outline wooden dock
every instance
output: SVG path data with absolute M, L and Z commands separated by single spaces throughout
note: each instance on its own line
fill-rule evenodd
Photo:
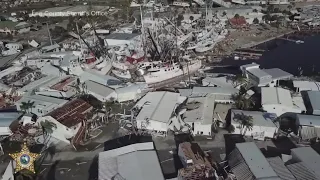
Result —
M 237 50 L 236 50 L 234 54 L 242 55 L 251 57 L 252 55 L 252 57 L 255 56 L 261 56 L 264 54 L 260 52 L 245 52 Z
M 285 38 L 278 38 L 276 39 L 285 40 L 291 42 L 295 42 L 296 44 L 297 40 L 296 40 Z

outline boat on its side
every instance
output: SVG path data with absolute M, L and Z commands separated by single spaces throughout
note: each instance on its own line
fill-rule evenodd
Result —
M 147 73 L 143 76 L 146 83 L 149 85 L 162 82 L 168 80 L 173 79 L 177 77 L 185 75 L 194 73 L 200 69 L 201 67 L 201 61 L 199 60 L 192 60 L 194 61 L 190 61 L 183 64 L 174 63 L 172 64 L 163 64 L 162 66 L 158 66 L 158 68 L 155 68 L 149 69 Z
M 118 70 L 114 69 L 113 71 L 112 69 L 112 73 L 117 77 L 123 79 L 131 79 L 132 77 L 129 71 L 128 70 L 124 71 L 122 70 Z

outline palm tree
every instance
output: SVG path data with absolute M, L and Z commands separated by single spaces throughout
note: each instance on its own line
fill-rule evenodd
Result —
M 29 108 L 32 113 L 32 109 L 35 108 L 34 104 L 35 104 L 34 100 L 32 103 L 29 99 L 27 103 L 28 105 L 28 110 Z
M 114 103 L 115 99 L 114 98 L 110 98 L 109 100 L 104 103 L 106 112 L 109 113 L 113 112 L 112 111 L 112 106 Z
M 245 135 L 247 130 L 250 130 L 251 131 L 253 127 L 253 118 L 252 116 L 246 115 L 242 113 L 243 114 L 235 114 L 233 118 L 235 120 L 239 122 L 240 124 L 240 134 L 244 136 Z
M 39 122 L 42 129 L 43 135 L 43 142 L 44 146 L 41 151 L 40 154 L 42 155 L 38 158 L 37 162 L 40 162 L 36 164 L 40 165 L 38 166 L 40 167 L 46 158 L 49 152 L 52 158 L 54 153 L 53 151 L 55 151 L 55 146 L 50 146 L 49 148 L 48 144 L 54 129 L 57 129 L 57 125 L 53 122 L 47 120 Z
M 255 24 L 259 24 L 259 20 L 256 18 L 254 18 L 253 23 Z
M 15 174 L 14 177 L 15 180 L 31 180 L 35 179 L 35 176 L 31 171 L 24 169 L 20 171 Z
M 234 102 L 236 108 L 242 110 L 248 110 L 253 107 L 254 104 L 252 100 L 247 98 L 246 97 L 246 89 L 245 92 L 244 92 L 245 91 L 241 88 L 239 92 L 239 93 L 232 94 L 231 97 L 231 98 Z
M 245 84 L 247 82 L 246 77 L 241 74 L 238 74 L 234 76 L 229 76 L 225 77 L 227 78 L 227 81 L 231 81 L 234 87 L 238 87 L 237 86 Z
M 21 102 L 20 109 L 22 110 L 20 111 L 27 112 L 29 113 L 31 109 L 32 112 L 32 108 L 36 107 L 34 105 L 35 102 L 31 102 L 29 99 L 28 102 Z
M 57 125 L 53 122 L 46 120 L 41 122 L 40 123 L 41 127 L 43 131 L 46 135 L 50 135 L 52 134 L 54 129 L 57 129 Z
M 44 151 L 48 148 L 48 144 L 51 138 L 51 134 L 52 135 L 54 129 L 57 129 L 57 125 L 53 122 L 46 120 L 45 121 L 41 121 L 40 124 L 40 125 L 42 129 L 43 135 L 43 140 L 44 138 L 43 144 L 45 145 L 43 150 L 41 151 Z
M 21 102 L 20 109 L 21 111 L 26 112 L 27 112 L 28 108 L 28 106 L 26 102 Z
M 227 14 L 224 10 L 222 14 L 223 17 L 227 15 Z

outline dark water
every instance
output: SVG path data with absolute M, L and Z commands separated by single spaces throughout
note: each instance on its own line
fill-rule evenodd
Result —
M 305 42 L 302 44 L 297 44 L 294 42 L 283 40 L 274 40 L 258 45 L 257 48 L 262 49 L 271 49 L 264 53 L 260 59 L 256 60 L 242 60 L 224 59 L 219 65 L 231 65 L 234 67 L 226 68 L 215 68 L 214 72 L 234 73 L 239 67 L 241 65 L 250 63 L 255 62 L 261 65 L 261 68 L 279 68 L 292 74 L 297 75 L 299 74 L 298 67 L 301 67 L 303 71 L 303 75 L 309 75 L 314 74 L 320 71 L 320 35 L 316 35 L 312 36 L 302 36 L 288 37 L 291 39 L 299 39 Z

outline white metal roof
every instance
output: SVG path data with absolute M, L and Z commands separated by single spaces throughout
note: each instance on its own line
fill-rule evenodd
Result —
M 69 77 L 73 77 L 74 79 L 75 80 L 76 80 L 76 76 L 68 75 L 63 75 L 61 76 L 57 76 L 51 80 L 43 84 L 42 83 L 42 87 L 50 87 L 58 83 L 63 80 L 68 78 Z
M 299 123 L 299 125 L 304 126 L 315 126 L 320 127 L 320 116 L 309 115 L 301 114 L 296 114 L 296 119 Z
M 17 120 L 21 115 L 22 117 L 22 113 L 18 112 L 0 112 L 0 127 L 9 127 L 13 121 Z
M 129 86 L 121 87 L 114 90 L 118 93 L 117 94 L 125 93 L 138 92 L 140 90 L 147 89 L 148 85 L 146 83 L 143 83 L 139 84 L 130 84 Z
M 313 111 L 320 110 L 320 91 L 307 91 L 308 97 L 312 107 Z
M 110 179 L 114 178 L 115 176 L 119 176 L 125 179 L 136 180 L 162 180 L 164 179 L 159 162 L 159 160 L 156 151 L 155 153 L 153 142 L 148 142 L 146 143 L 139 143 L 126 146 L 108 151 L 100 152 L 99 155 L 99 180 L 103 180 Z
M 125 154 L 119 156 L 106 158 L 99 154 L 99 180 L 123 179 L 134 180 L 164 180 L 164 179 L 157 154 L 154 150 L 149 150 L 145 151 L 137 151 Z
M 143 97 L 136 105 L 138 107 L 142 108 L 140 112 L 136 118 L 138 120 L 144 120 L 146 119 L 158 121 L 166 123 L 170 118 L 177 105 L 183 102 L 186 98 L 187 97 L 180 96 L 179 93 L 175 93 L 163 91 L 160 91 L 156 92 L 150 92 Z
M 54 45 L 45 46 L 40 49 L 45 52 L 52 50 L 53 50 L 60 47 L 58 44 L 52 44 Z
M 31 82 L 20 89 L 19 90 L 20 92 L 31 91 L 36 88 L 38 88 L 43 85 L 53 80 L 58 78 L 57 76 L 49 75 L 50 76 L 46 76 L 35 81 Z
M 300 96 L 294 96 L 292 97 L 293 103 L 293 105 L 302 110 L 302 111 L 306 111 L 306 108 L 302 97 Z
M 283 160 L 281 158 L 277 156 L 278 157 L 271 157 L 267 159 L 267 160 L 273 169 L 279 177 L 283 180 L 295 180 L 295 178 L 292 174 L 287 168 L 284 164 Z
M 248 68 L 259 68 L 260 65 L 255 63 L 253 63 L 249 64 L 241 65 L 240 68 L 242 70 L 246 70 Z
M 272 87 L 262 87 L 261 90 L 261 103 L 262 105 L 273 104 L 278 104 L 283 105 L 289 107 L 293 107 L 292 97 L 289 90 L 283 89 L 284 88 Z
M 101 156 L 105 158 L 110 157 L 114 157 L 129 153 L 137 151 L 139 151 L 154 150 L 154 146 L 153 142 L 148 142 L 144 143 L 139 143 L 133 144 L 119 148 L 107 151 L 101 152 L 100 151 L 99 156 Z
M 320 165 L 319 167 L 320 161 L 320 155 L 310 147 L 301 147 L 297 148 L 291 149 L 291 153 L 294 157 L 298 158 L 299 161 L 304 163 L 304 164 L 312 173 L 316 174 L 319 179 L 320 177 Z
M 85 82 L 85 81 L 89 80 L 105 85 L 110 86 L 122 84 L 122 82 L 118 79 L 112 76 L 99 74 L 98 72 L 92 69 L 87 69 L 82 74 L 81 73 L 79 77 L 81 81 L 81 82 Z
M 272 113 L 263 112 L 257 111 L 245 111 L 232 109 L 231 112 L 231 120 L 235 122 L 237 122 L 237 119 L 235 119 L 235 115 L 237 114 L 241 115 L 242 114 L 249 116 L 252 116 L 253 120 L 253 124 L 258 126 L 269 127 L 276 127 L 276 126 L 272 121 L 276 119 L 276 114 Z
M 60 99 L 46 96 L 38 95 L 32 95 L 30 96 L 23 96 L 20 100 L 15 103 L 16 104 L 20 105 L 22 102 L 26 102 L 31 101 L 29 102 L 34 102 L 34 106 L 39 109 L 53 109 L 58 106 L 60 106 L 68 102 L 67 100 Z
M 249 168 L 252 173 L 257 180 L 264 179 L 280 180 L 280 179 L 271 166 L 260 150 L 256 145 L 254 142 L 247 142 L 245 143 L 238 143 L 236 144 L 236 148 L 238 149 Z
M 212 85 L 215 85 L 219 87 L 229 87 L 233 88 L 233 86 L 231 82 L 228 82 L 227 77 L 207 77 L 202 80 L 202 84 L 205 86 L 210 85 L 208 86 Z
M 270 77 L 271 80 L 272 76 L 267 73 L 259 68 L 254 68 L 246 70 L 255 76 L 259 78 L 266 77 Z
M 225 122 L 228 112 L 232 107 L 232 104 L 216 104 L 215 106 L 214 113 L 213 117 L 216 119 L 221 120 L 219 121 Z
M 10 89 L 10 87 L 2 83 L 0 83 L 0 91 L 6 91 Z
M 277 80 L 288 79 L 292 77 L 293 77 L 293 75 L 289 73 L 278 68 L 274 68 L 270 69 L 263 69 L 263 71 L 264 71 L 268 74 L 272 76 L 272 79 Z
M 195 98 L 190 98 L 188 99 L 188 103 L 193 102 L 199 102 L 201 103 L 200 107 L 192 110 L 186 111 L 184 115 L 186 118 L 183 120 L 186 122 L 200 122 L 203 124 L 212 124 L 213 117 L 213 113 L 215 101 L 214 98 L 210 97 L 199 97 Z
M 195 87 L 192 89 L 178 89 L 179 93 L 183 96 L 194 97 L 204 97 L 208 95 L 231 95 L 238 92 L 239 90 L 235 88 L 229 87 Z
M 108 96 L 115 91 L 113 89 L 101 84 L 97 83 L 93 81 L 92 81 L 89 80 L 84 82 L 86 86 L 86 89 L 84 90 L 87 90 L 97 94 L 103 97 L 107 97 Z
M 70 129 L 66 127 L 66 126 L 62 124 L 52 117 L 50 116 L 43 116 L 45 117 L 40 117 L 38 118 L 36 123 L 37 123 L 39 127 L 41 126 L 40 123 L 46 121 L 48 121 L 54 123 L 56 126 L 56 128 L 54 128 L 52 134 L 51 132 L 51 136 L 57 139 L 66 143 L 70 143 L 69 139 L 71 138 L 77 133 L 78 129 L 74 129 L 72 128 Z
M 320 82 L 303 81 L 293 81 L 293 85 L 295 88 L 299 88 L 301 92 L 302 91 L 306 91 L 309 90 L 316 91 L 320 91 Z

